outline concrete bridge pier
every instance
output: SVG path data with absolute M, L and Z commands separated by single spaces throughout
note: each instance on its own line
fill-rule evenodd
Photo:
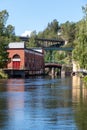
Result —
M 61 76 L 61 73 L 62 65 L 60 65 L 56 63 L 46 63 L 45 66 L 45 72 L 46 70 L 49 75 L 57 76 L 57 75 Z
M 61 75 L 61 68 L 58 68 L 53 67 L 49 68 L 49 75 L 58 76 L 56 75 Z
M 53 66 L 51 69 L 51 74 L 55 76 L 55 68 Z
M 61 77 L 65 77 L 65 70 L 61 70 Z

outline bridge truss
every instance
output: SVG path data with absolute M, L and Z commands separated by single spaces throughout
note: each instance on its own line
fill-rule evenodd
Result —
M 39 47 L 40 47 L 44 49 L 45 51 L 49 51 L 50 53 L 50 62 L 53 61 L 53 52 L 54 50 L 59 51 L 65 51 L 72 52 L 73 48 L 71 47 L 65 47 L 64 44 L 65 46 L 65 41 L 60 39 L 53 39 L 39 38 L 35 38 L 35 42 L 38 48 Z M 19 38 L 23 41 L 29 41 L 29 37 L 24 37 L 20 36 Z
M 71 51 L 74 49 L 70 47 L 64 47 L 65 43 L 65 41 L 60 39 L 53 39 L 39 38 L 35 38 L 35 42 L 38 47 L 42 47 L 43 49 L 47 51 L 47 50 L 49 51 L 56 50 L 67 51 Z M 29 37 L 25 37 L 21 36 L 19 37 L 22 41 L 26 41 L 24 42 L 29 41 Z

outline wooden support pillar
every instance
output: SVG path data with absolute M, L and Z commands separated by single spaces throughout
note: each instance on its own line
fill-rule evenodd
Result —
M 55 69 L 56 68 L 52 67 L 51 72 L 52 75 L 55 75 Z

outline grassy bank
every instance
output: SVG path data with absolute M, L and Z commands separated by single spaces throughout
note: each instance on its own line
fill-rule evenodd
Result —
M 0 79 L 7 79 L 8 77 L 8 75 L 3 72 L 5 71 L 1 70 L 0 71 Z

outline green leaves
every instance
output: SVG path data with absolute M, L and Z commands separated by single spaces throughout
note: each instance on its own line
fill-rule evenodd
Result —
M 77 60 L 81 68 L 87 69 L 87 35 L 86 37 L 85 33 L 83 33 L 79 35 L 78 41 L 77 45 L 76 45 L 74 50 L 73 53 L 73 57 L 76 62 Z
M 0 68 L 2 68 L 6 67 L 8 60 L 8 54 L 7 50 L 8 44 L 9 42 L 16 41 L 15 33 L 14 29 L 16 29 L 11 25 L 7 25 L 7 26 L 6 28 L 6 23 L 8 19 L 9 15 L 7 11 L 5 10 L 4 10 L 0 12 Z
M 8 53 L 7 53 L 7 47 L 9 46 L 5 43 L 5 40 L 3 40 L 3 38 L 0 38 L 0 68 L 3 68 L 6 67 L 7 61 L 8 61 Z M 2 39 L 2 40 L 1 40 Z

